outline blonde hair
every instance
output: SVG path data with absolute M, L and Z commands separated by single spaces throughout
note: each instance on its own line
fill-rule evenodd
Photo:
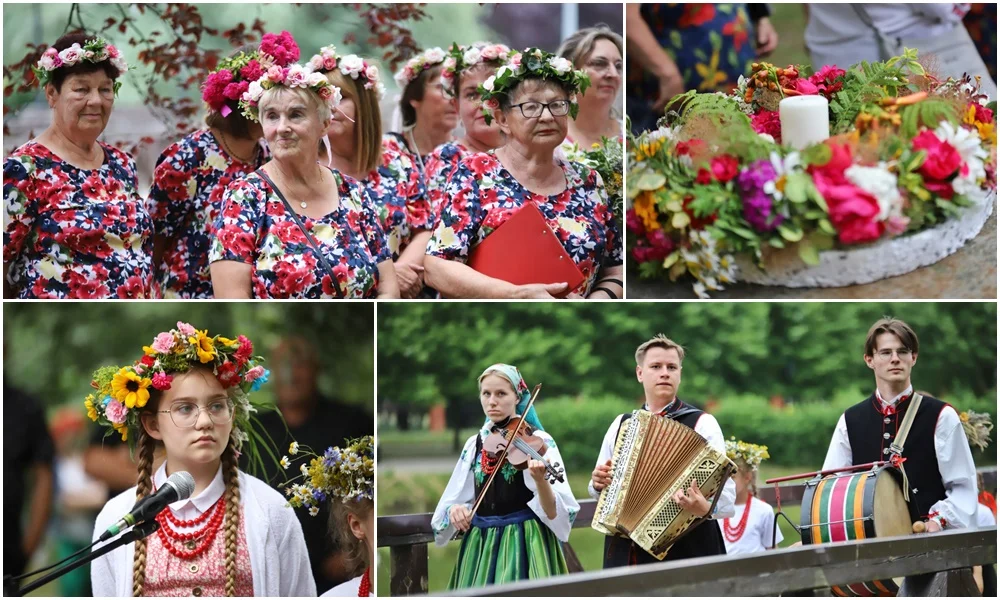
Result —
M 240 524 L 240 495 L 238 461 L 232 436 L 221 457 L 225 490 L 224 494 L 225 514 L 223 526 L 224 538 L 225 596 L 236 597 L 237 559 L 237 543 Z M 138 432 L 137 443 L 137 472 L 136 501 L 149 495 L 152 489 L 152 469 L 156 442 L 141 425 Z M 147 537 L 135 542 L 133 564 L 133 597 L 143 596 L 146 574 L 147 552 Z M 147 404 L 147 409 L 152 412 L 158 405 L 162 392 L 155 390 Z
M 270 103 L 275 101 L 284 94 L 291 94 L 304 102 L 308 107 L 316 110 L 320 121 L 323 122 L 331 118 L 331 109 L 328 103 L 324 102 L 317 93 L 307 89 L 297 87 L 293 88 L 282 86 L 276 86 L 264 91 L 259 100 L 258 105 L 258 114 L 262 116 L 266 108 Z
M 636 364 L 642 367 L 646 352 L 650 349 L 656 347 L 662 348 L 666 350 L 674 349 L 677 353 L 681 363 L 683 362 L 685 355 L 685 351 L 683 347 L 665 336 L 664 334 L 660 333 L 642 344 L 636 349 L 635 356 Z
M 382 134 L 381 113 L 377 91 L 365 89 L 363 81 L 344 75 L 340 70 L 334 70 L 324 74 L 331 84 L 340 88 L 344 97 L 352 98 L 356 107 L 353 145 L 355 149 L 354 166 L 357 171 L 367 173 L 375 169 L 382 163 Z
M 330 521 L 330 527 L 335 541 L 340 549 L 345 550 L 348 567 L 352 571 L 352 576 L 356 576 L 369 567 L 368 560 L 368 550 L 365 540 L 355 537 L 348 523 L 348 515 L 353 515 L 360 520 L 363 521 L 372 515 L 374 508 L 372 500 L 368 499 L 344 502 L 336 498 L 331 502 Z M 367 540 L 367 544 L 373 544 L 375 540 Z

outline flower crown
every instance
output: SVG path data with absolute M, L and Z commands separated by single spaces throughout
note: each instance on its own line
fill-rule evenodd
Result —
M 742 460 L 754 470 L 758 469 L 763 460 L 770 458 L 767 446 L 754 444 L 736 440 L 735 437 L 731 437 L 726 443 L 726 452 L 729 459 L 734 461 Z
M 404 88 L 413 81 L 424 71 L 444 62 L 447 56 L 444 50 L 439 47 L 434 47 L 426 50 L 412 58 L 394 75 L 394 79 L 400 88 Z
M 991 442 L 990 434 L 994 426 L 988 413 L 979 413 L 970 410 L 960 413 L 959 417 L 968 439 L 970 446 L 975 446 L 981 450 L 985 450 Z
M 496 62 L 498 66 L 506 60 L 511 51 L 506 45 L 483 42 L 477 42 L 466 47 L 454 42 L 449 50 L 447 58 L 443 62 L 443 68 L 441 76 L 442 83 L 446 93 L 453 97 L 458 96 L 457 81 L 457 75 L 463 71 L 479 64 Z
M 272 66 L 258 79 L 250 83 L 240 102 L 240 108 L 246 117 L 254 121 L 259 121 L 258 107 L 260 99 L 265 91 L 280 85 L 290 88 L 303 88 L 314 92 L 333 109 L 337 107 L 342 99 L 341 89 L 332 85 L 322 73 L 312 72 L 297 63 L 287 67 Z
M 355 54 L 341 56 L 337 54 L 335 46 L 331 45 L 320 48 L 320 53 L 312 56 L 305 66 L 306 71 L 324 73 L 333 71 L 339 67 L 340 72 L 344 75 L 363 82 L 364 90 L 375 90 L 379 100 L 383 100 L 385 93 L 385 88 L 380 79 L 380 73 L 377 66 L 369 64 L 362 58 Z
M 259 79 L 268 68 L 275 65 L 282 67 L 287 66 L 299 58 L 299 48 L 289 32 L 283 30 L 280 34 L 268 33 L 264 35 L 258 49 L 250 53 L 241 52 L 235 56 L 224 59 L 220 62 L 219 67 L 208 76 L 202 87 L 202 98 L 212 110 L 227 118 L 233 109 L 231 105 L 237 106 L 252 81 Z
M 289 505 L 296 508 L 307 507 L 311 516 L 318 514 L 320 505 L 329 498 L 337 498 L 344 502 L 374 498 L 373 488 L 374 476 L 374 449 L 372 436 L 365 436 L 359 439 L 349 440 L 347 447 L 329 447 L 322 456 L 316 454 L 310 449 L 295 442 L 291 443 L 288 453 L 293 456 L 299 454 L 312 458 L 309 462 L 300 464 L 300 473 L 305 483 L 292 485 L 296 478 L 286 483 L 285 495 L 289 497 Z M 291 465 L 287 455 L 281 458 L 281 465 L 285 470 Z
M 109 60 L 114 68 L 119 72 L 119 76 L 127 72 L 128 68 L 118 49 L 103 38 L 97 37 L 87 41 L 82 47 L 76 42 L 69 47 L 59 51 L 52 47 L 45 50 L 33 70 L 41 87 L 45 86 L 51 80 L 53 72 L 58 68 L 71 67 L 82 62 L 98 63 Z M 114 83 L 114 91 L 116 95 L 121 85 L 117 79 Z
M 268 380 L 270 372 L 262 366 L 263 358 L 253 355 L 253 342 L 241 335 L 234 340 L 219 336 L 209 337 L 206 330 L 198 330 L 190 324 L 178 322 L 176 329 L 157 334 L 150 346 L 143 346 L 143 356 L 131 365 L 120 367 L 103 367 L 95 371 L 90 385 L 97 391 L 84 398 L 87 414 L 90 419 L 117 433 L 134 449 L 135 435 L 141 426 L 140 414 L 150 398 L 150 388 L 161 391 L 170 390 L 175 374 L 186 372 L 197 366 L 210 367 L 234 404 L 234 425 L 232 435 L 238 451 L 244 442 L 250 441 L 251 417 L 257 410 L 249 401 L 248 394 L 258 390 Z M 251 443 L 253 457 L 258 458 L 255 444 Z
M 478 87 L 483 103 L 483 114 L 488 125 L 493 121 L 495 111 L 500 107 L 499 99 L 516 87 L 518 83 L 530 77 L 555 81 L 573 89 L 570 99 L 570 116 L 575 119 L 579 109 L 575 94 L 584 92 L 590 85 L 590 78 L 581 70 L 576 70 L 568 59 L 560 57 L 536 48 L 529 48 L 523 51 L 511 54 L 507 63 L 499 68 L 496 74 L 485 81 Z

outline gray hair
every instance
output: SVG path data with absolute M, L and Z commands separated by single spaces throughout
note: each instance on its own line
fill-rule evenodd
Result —
M 571 61 L 576 68 L 580 68 L 580 62 L 592 52 L 597 41 L 604 39 L 611 41 L 617 48 L 620 54 L 624 55 L 622 37 L 613 31 L 606 24 L 599 24 L 593 27 L 580 29 L 565 40 L 558 49 L 557 55 Z
M 305 103 L 307 107 L 315 109 L 319 118 L 320 122 L 329 120 L 332 116 L 332 112 L 329 104 L 321 99 L 318 94 L 308 89 L 296 87 L 292 88 L 283 86 L 276 86 L 264 91 L 258 102 L 258 114 L 263 114 L 267 105 L 276 100 L 286 93 L 292 94 Z M 326 135 L 324 130 L 321 135 Z

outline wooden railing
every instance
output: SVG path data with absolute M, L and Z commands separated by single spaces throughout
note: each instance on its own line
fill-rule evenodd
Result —
M 430 513 L 404 515 L 380 516 L 377 520 L 377 547 L 388 547 L 390 551 L 390 595 L 403 595 L 424 594 L 428 593 L 428 544 L 433 542 Z M 767 560 L 790 553 L 799 558 L 791 559 L 788 568 L 794 571 L 804 564 L 812 564 L 816 560 L 822 560 L 832 552 L 837 556 L 846 551 L 845 557 L 851 552 L 839 549 L 845 544 L 810 546 L 800 549 L 772 550 L 765 555 L 740 558 L 714 557 L 710 559 L 691 559 L 697 561 L 708 561 L 705 573 L 714 573 L 717 579 L 720 575 L 718 566 L 710 566 L 721 560 L 745 561 L 750 559 Z M 535 591 L 526 595 L 563 595 L 558 592 L 549 592 L 547 586 L 552 585 L 558 586 L 570 581 L 569 577 L 575 578 L 584 576 L 598 579 L 613 574 L 618 570 L 606 570 L 587 573 L 579 573 L 582 569 L 573 555 L 566 557 L 573 574 L 557 578 L 553 578 L 551 582 L 532 582 L 539 587 Z M 783 507 L 800 505 L 805 484 L 789 484 L 779 486 L 780 502 Z M 579 500 L 581 509 L 573 524 L 573 528 L 588 528 L 593 518 L 596 501 L 589 499 Z M 877 545 L 882 542 L 892 542 L 892 539 L 866 541 L 868 551 L 876 553 L 871 556 L 883 556 L 882 563 L 896 563 L 896 558 L 890 561 L 888 557 L 896 554 L 877 554 L 877 551 L 887 551 L 900 548 L 912 548 L 909 546 Z M 996 491 L 996 467 L 980 469 L 986 489 Z M 758 497 L 774 506 L 778 504 L 774 485 L 759 488 Z M 676 591 L 667 593 L 659 591 L 646 593 L 639 589 L 628 588 L 627 593 L 647 595 L 703 595 L 699 593 L 691 593 Z M 798 587 L 786 587 L 786 591 L 791 590 L 809 589 L 826 586 L 827 582 L 817 580 L 814 585 L 802 585 Z M 682 563 L 692 566 L 698 565 L 689 561 L 678 561 L 652 567 L 674 569 Z M 602 595 L 597 590 L 606 588 L 590 587 L 581 592 L 572 594 L 585 596 Z M 663 581 L 673 578 L 674 582 L 683 581 L 683 585 L 693 582 L 686 572 L 682 579 L 675 573 Z M 996 532 L 994 528 L 992 536 L 992 562 L 996 562 Z M 926 569 L 922 571 L 914 571 L 903 575 L 893 574 L 879 575 L 883 577 L 897 577 L 920 572 L 934 572 Z M 939 535 L 922 537 L 913 535 L 913 540 L 926 539 L 939 539 Z M 514 584 L 511 594 L 519 595 L 518 589 L 526 583 Z M 490 587 L 488 595 L 496 595 L 498 590 L 503 591 L 499 586 Z M 607 587 L 609 596 L 624 593 L 620 590 L 616 592 Z M 983 563 L 981 552 L 977 559 L 982 562 L 961 564 L 960 566 Z M 633 568 L 625 571 L 630 574 L 639 573 Z M 767 592 L 757 592 L 755 587 L 754 594 L 771 595 Z M 466 590 L 462 595 L 472 595 L 472 590 Z M 772 571 L 756 571 L 758 577 L 762 574 Z M 751 562 L 745 564 L 759 566 L 764 563 L 755 563 Z M 980 552 L 990 548 L 979 545 Z M 816 568 L 815 563 L 813 567 L 800 567 L 806 570 Z M 858 581 L 856 574 L 849 584 Z M 747 570 L 747 577 L 752 577 L 752 571 Z M 952 536 L 958 533 L 947 532 L 947 535 Z M 803 555 L 793 553 L 807 551 Z M 736 593 L 736 595 L 748 595 L 748 593 Z M 808 555 L 814 558 L 800 558 Z M 899 540 L 911 540 L 906 537 Z M 944 571 L 949 569 L 938 569 Z

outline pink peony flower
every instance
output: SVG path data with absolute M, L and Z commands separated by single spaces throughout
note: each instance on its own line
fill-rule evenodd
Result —
M 775 111 L 762 110 L 751 117 L 752 126 L 756 132 L 769 135 L 778 143 L 781 144 L 781 129 L 779 113 Z
M 279 66 L 272 66 L 267 70 L 266 75 L 267 79 L 273 82 L 278 83 L 283 83 L 288 70 L 283 68 Z
M 152 386 L 156 389 L 162 391 L 169 390 L 172 382 L 172 376 L 158 371 L 152 378 Z
M 235 355 L 235 357 L 240 364 L 244 363 L 251 358 L 253 351 L 253 346 L 252 341 L 240 334 L 237 339 L 239 346 Z
M 192 325 L 178 321 L 177 323 L 177 327 L 181 334 L 185 336 L 192 336 L 196 334 L 196 329 Z
M 286 66 L 297 61 L 300 55 L 299 49 L 292 35 L 287 31 L 282 31 L 281 34 L 268 33 L 263 36 L 259 49 L 260 52 L 272 57 L 278 66 Z
M 239 100 L 242 96 L 244 92 L 246 92 L 249 86 L 249 82 L 245 81 L 239 81 L 228 84 L 225 88 L 223 92 L 224 97 L 231 100 Z
M 169 353 L 173 348 L 175 344 L 174 336 L 168 332 L 159 333 L 154 340 L 151 347 L 157 352 L 163 354 Z
M 509 64 L 515 68 L 520 68 L 521 66 L 522 56 L 520 52 L 519 52 L 510 57 Z
M 257 59 L 253 59 L 245 66 L 240 71 L 240 77 L 248 82 L 258 80 L 264 73 L 264 69 Z
M 962 165 L 962 158 L 958 151 L 950 144 L 937 138 L 933 131 L 925 130 L 912 139 L 914 149 L 926 151 L 927 156 L 919 171 L 927 178 L 938 181 L 943 181 L 955 174 Z
M 116 425 L 120 425 L 125 423 L 127 417 L 128 409 L 119 401 L 113 398 L 105 407 L 105 414 L 110 421 Z
M 243 379 L 247 382 L 251 382 L 256 380 L 263 376 L 265 371 L 264 367 L 258 365 L 248 370 Z

